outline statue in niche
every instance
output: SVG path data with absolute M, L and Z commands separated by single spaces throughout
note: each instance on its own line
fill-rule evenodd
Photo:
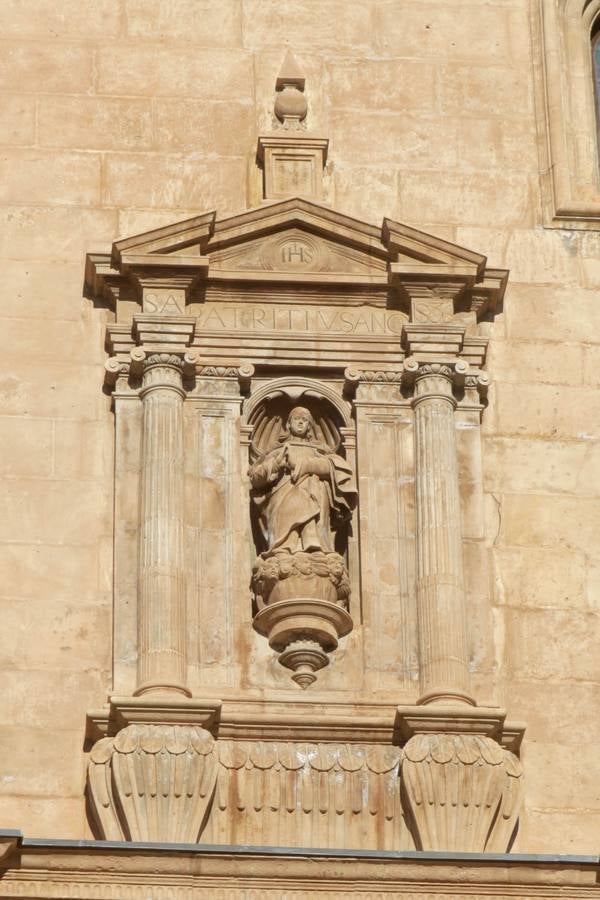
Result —
M 346 606 L 349 593 L 349 582 L 343 558 L 336 550 L 336 538 L 349 520 L 357 500 L 356 486 L 350 465 L 327 440 L 321 439 L 312 413 L 306 407 L 298 406 L 291 410 L 274 446 L 262 453 L 249 469 L 253 505 L 258 533 L 266 549 L 260 554 L 254 566 L 252 582 L 258 607 L 282 600 L 308 596 Z M 281 418 L 274 421 L 281 428 Z

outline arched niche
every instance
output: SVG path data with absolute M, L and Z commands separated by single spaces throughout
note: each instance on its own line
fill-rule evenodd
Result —
M 355 432 L 351 404 L 329 386 L 306 377 L 287 377 L 272 380 L 258 387 L 244 403 L 243 418 L 248 428 L 249 452 L 248 462 L 252 464 L 276 448 L 285 434 L 286 424 L 289 414 L 294 407 L 301 406 L 309 409 L 314 421 L 314 437 L 316 442 L 325 445 L 332 452 L 345 458 L 356 473 L 355 446 L 354 438 Z M 347 560 L 349 547 L 356 529 L 354 522 L 355 511 L 352 519 L 340 526 L 336 532 L 335 550 Z M 249 513 L 256 553 L 261 553 L 265 548 L 249 503 Z
M 296 406 L 303 406 L 309 409 L 315 422 L 315 438 L 327 445 L 331 451 L 347 458 L 356 473 L 355 444 L 355 431 L 351 404 L 345 400 L 329 386 L 306 377 L 284 377 L 262 384 L 244 403 L 243 416 L 250 429 L 249 442 L 249 463 L 254 462 L 276 446 L 284 429 L 290 410 Z M 342 556 L 347 556 L 348 541 L 353 531 L 351 522 L 347 527 L 338 531 L 336 549 Z M 258 553 L 262 549 L 260 537 L 257 533 L 254 520 L 252 520 L 254 542 Z
M 282 665 L 293 670 L 292 679 L 304 689 L 315 681 L 317 671 L 329 664 L 329 655 L 338 647 L 338 640 L 354 628 L 349 610 L 352 591 L 348 563 L 353 515 L 357 502 L 354 459 L 347 458 L 344 440 L 352 430 L 351 406 L 329 386 L 307 378 L 293 377 L 276 379 L 260 386 L 246 402 L 244 412 L 249 449 L 249 514 L 256 554 L 251 577 L 254 630 L 266 637 Z

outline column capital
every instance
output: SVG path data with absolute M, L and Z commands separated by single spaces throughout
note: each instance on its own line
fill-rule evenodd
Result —
M 172 357 L 172 366 L 182 365 L 183 375 L 193 375 L 199 362 L 198 354 L 191 346 L 195 333 L 196 319 L 188 316 L 164 316 L 141 314 L 134 316 L 132 326 L 125 326 L 117 324 L 110 326 L 107 331 L 107 344 L 111 356 L 105 363 L 105 383 L 112 388 L 120 377 L 140 376 L 149 365 L 167 364 L 167 357 Z
M 421 361 L 414 357 L 409 357 L 404 361 L 402 375 L 402 386 L 415 392 L 411 402 L 413 406 L 424 398 L 438 396 L 451 402 L 456 407 L 458 403 L 455 392 L 461 397 L 461 406 L 470 406 L 482 410 L 490 382 L 489 376 L 484 372 L 470 367 L 467 361 L 459 358 L 452 361 L 441 362 Z
M 431 361 L 421 361 L 412 356 L 405 359 L 403 367 L 402 382 L 404 386 L 413 387 L 424 379 L 430 379 L 432 384 L 437 384 L 444 394 L 448 392 L 452 394 L 453 387 L 463 387 L 467 376 L 470 375 L 468 363 L 461 359 L 449 360 L 445 362 Z M 418 394 L 424 393 L 421 389 Z

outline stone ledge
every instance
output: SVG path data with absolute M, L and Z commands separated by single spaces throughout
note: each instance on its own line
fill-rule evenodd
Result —
M 396 726 L 402 745 L 416 734 L 471 734 L 493 738 L 506 749 L 514 753 L 519 751 L 526 725 L 519 723 L 505 723 L 506 711 L 498 707 L 471 707 L 464 705 L 449 706 L 417 705 L 415 706 L 398 706 L 396 718 Z
M 340 891 L 359 897 L 390 895 L 411 900 L 425 896 L 433 900 L 444 897 L 509 897 L 580 898 L 596 896 L 600 874 L 600 857 L 522 854 L 484 854 L 402 851 L 327 850 L 298 848 L 219 845 L 159 844 L 95 841 L 21 839 L 19 832 L 0 832 L 0 839 L 7 836 L 21 845 L 4 866 L 0 887 L 0 897 L 31 896 L 42 898 L 152 898 L 214 897 L 218 891 L 227 891 L 227 897 L 253 898 L 280 897 L 282 891 L 295 900 L 304 896 L 340 897 Z
M 221 700 L 180 699 L 171 697 L 160 698 L 154 697 L 124 697 L 110 696 L 109 707 L 88 712 L 86 718 L 86 740 L 95 741 L 103 737 L 114 735 L 123 728 L 131 724 L 196 725 L 212 731 L 221 709 Z

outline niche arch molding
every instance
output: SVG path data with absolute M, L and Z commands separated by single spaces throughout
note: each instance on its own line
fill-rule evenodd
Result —
M 335 390 L 325 383 L 309 377 L 301 377 L 292 376 L 276 378 L 263 384 L 253 392 L 244 404 L 243 411 L 245 422 L 251 424 L 260 406 L 270 398 L 278 395 L 287 396 L 292 403 L 299 402 L 302 396 L 306 396 L 316 399 L 323 399 L 329 402 L 337 411 L 343 421 L 343 426 L 347 428 L 353 427 L 350 403 L 342 398 Z

